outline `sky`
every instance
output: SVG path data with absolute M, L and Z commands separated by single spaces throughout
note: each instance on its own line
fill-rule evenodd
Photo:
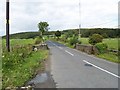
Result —
M 116 28 L 118 25 L 118 4 L 119 0 L 10 0 L 10 34 L 21 32 L 35 31 L 39 31 L 38 30 L 37 24 L 42 21 L 48 22 L 49 26 L 49 31 L 62 30 L 68 29 L 72 29 L 79 28 L 79 24 L 81 24 L 81 28 Z M 0 36 L 1 36 L 5 35 L 5 28 L 6 22 L 5 17 L 5 9 L 6 11 L 5 4 L 5 0 L 0 0 Z

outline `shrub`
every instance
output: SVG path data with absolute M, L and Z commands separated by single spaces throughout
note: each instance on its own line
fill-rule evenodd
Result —
M 62 36 L 61 40 L 66 43 L 68 39 L 69 38 L 65 35 L 62 35 Z
M 97 34 L 93 34 L 93 35 L 89 37 L 89 43 L 93 45 L 96 45 L 94 44 L 98 43 L 102 42 L 103 38 L 101 35 Z
M 77 43 L 79 44 L 83 44 L 82 43 L 79 39 Z
M 78 43 L 78 40 L 75 36 L 74 38 L 70 39 L 70 45 L 76 45 L 74 44 Z
M 14 66 L 20 65 L 21 63 L 25 62 L 24 59 L 25 58 L 26 58 L 32 55 L 32 46 L 28 46 L 30 45 L 26 46 L 16 46 L 12 47 L 12 51 L 11 52 L 7 52 L 5 51 L 2 53 L 3 57 L 2 56 L 3 63 L 2 61 L 3 65 L 2 64 L 3 68 L 7 68 L 11 69 L 15 67 Z
M 37 67 L 43 68 L 41 67 L 44 66 L 40 63 L 48 56 L 47 51 L 42 50 L 39 52 L 33 52 L 32 49 L 32 45 L 17 45 L 15 46 L 11 46 L 11 52 L 9 52 L 5 51 L 5 48 L 4 50 L 2 53 L 2 90 L 7 90 L 4 88 L 8 87 L 12 88 L 11 89 L 15 87 L 23 86 L 26 82 L 27 81 L 31 79 L 36 71 L 37 71 Z
M 108 38 L 108 35 L 105 33 L 102 34 L 103 38 Z
M 107 52 L 108 46 L 106 43 L 98 43 L 94 46 L 98 49 L 99 53 L 103 53 Z
M 36 37 L 35 42 L 35 44 L 39 44 L 44 40 L 40 37 Z

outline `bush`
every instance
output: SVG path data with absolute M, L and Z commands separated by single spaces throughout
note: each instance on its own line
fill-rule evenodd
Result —
M 44 40 L 40 37 L 36 37 L 35 42 L 35 44 L 39 44 Z
M 90 36 L 89 41 L 90 44 L 94 45 L 98 43 L 102 42 L 103 38 L 101 35 L 97 34 L 92 34 L 94 35 Z
M 16 46 L 12 47 L 12 51 L 11 52 L 7 52 L 5 51 L 2 53 L 3 57 L 2 58 L 3 62 L 1 63 L 3 63 L 2 67 L 5 68 L 9 68 L 10 69 L 15 68 L 13 67 L 19 65 L 24 62 L 25 62 L 24 59 L 25 58 L 26 58 L 32 55 L 32 46 L 28 46 L 30 45 L 26 46 Z
M 107 44 L 103 43 L 98 43 L 94 46 L 98 49 L 99 53 L 103 53 L 107 52 L 108 46 Z
M 81 44 L 82 44 L 82 42 L 80 40 L 76 43 Z
M 108 38 L 108 35 L 105 33 L 102 34 L 103 38 Z
M 11 47 L 11 52 L 9 52 L 5 51 L 5 48 L 4 50 L 2 53 L 2 90 L 7 90 L 4 88 L 9 87 L 12 89 L 8 89 L 11 90 L 13 89 L 11 88 L 22 86 L 35 75 L 36 72 L 38 67 L 41 68 L 43 67 L 42 63 L 44 59 L 48 56 L 48 52 L 43 50 L 37 52 L 33 52 L 32 49 L 32 45 L 24 45 L 20 46 L 22 45 L 17 46 L 19 45 Z
M 78 43 L 78 40 L 75 36 L 74 38 L 70 39 L 70 45 L 76 45 L 74 44 Z

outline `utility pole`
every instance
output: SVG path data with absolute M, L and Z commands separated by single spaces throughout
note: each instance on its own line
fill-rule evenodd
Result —
M 81 9 L 80 11 L 81 7 L 80 0 L 79 1 L 79 39 L 78 37 L 79 41 L 81 36 L 80 30 L 81 26 Z
M 9 0 L 6 0 L 6 47 L 8 52 L 10 52 L 10 43 L 9 30 Z

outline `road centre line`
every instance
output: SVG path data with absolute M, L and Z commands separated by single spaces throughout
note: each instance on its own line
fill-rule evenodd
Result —
M 65 52 L 66 52 L 72 56 L 73 56 L 75 55 L 69 52 L 70 51 L 65 50 Z
M 120 78 L 120 76 L 117 75 L 109 71 L 102 68 L 91 63 L 85 60 L 82 61 L 84 62 L 91 65 L 96 68 L 109 74 L 118 78 Z
M 57 46 L 57 45 L 53 43 L 53 45 Z
M 58 47 L 60 49 L 64 49 L 62 47 Z
M 54 46 L 58 46 L 57 45 L 50 41 Z
M 72 56 L 73 56 L 75 55 L 69 52 L 70 51 L 65 50 L 65 52 L 66 52 Z M 64 49 L 63 48 L 58 46 L 52 42 L 51 43 L 60 49 Z
M 72 49 L 73 50 L 79 53 L 81 53 L 88 56 L 98 60 L 101 61 L 107 62 L 108 63 L 117 65 L 117 63 L 112 62 L 102 59 L 104 60 L 99 60 L 103 58 L 99 58 L 93 55 L 90 55 L 84 52 L 80 51 L 76 49 Z M 66 48 L 70 49 L 72 48 L 67 47 Z

